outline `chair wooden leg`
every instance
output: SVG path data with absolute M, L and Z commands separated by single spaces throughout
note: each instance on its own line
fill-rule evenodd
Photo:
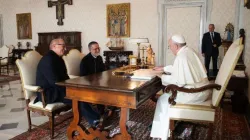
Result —
M 28 123 L 28 130 L 30 133 L 31 130 L 31 126 L 32 128 L 31 123 L 31 121 L 30 110 L 27 109 L 27 113 Z
M 15 76 L 16 74 L 16 65 L 13 65 L 13 70 Z
M 175 128 L 174 124 L 174 120 L 170 120 L 169 128 L 170 130 L 170 140 L 174 140 L 174 128 Z
M 209 123 L 208 137 L 208 140 L 212 140 L 213 127 L 213 123 Z
M 7 65 L 7 75 L 9 75 L 9 65 Z
M 49 121 L 50 131 L 50 136 L 52 140 L 54 137 L 54 116 L 55 116 L 53 112 L 49 117 Z
M 8 83 L 9 89 L 7 90 L 11 92 L 9 93 L 13 96 L 11 89 L 10 82 L 8 80 Z

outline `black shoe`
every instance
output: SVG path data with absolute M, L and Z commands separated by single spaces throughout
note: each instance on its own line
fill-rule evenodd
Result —
M 152 125 L 151 123 L 148 127 L 148 131 L 150 131 L 151 133 Z
M 104 119 L 102 123 L 104 130 L 107 130 L 111 128 L 112 127 L 112 123 L 110 119 Z
M 102 131 L 103 130 L 103 126 L 101 122 L 99 120 L 95 120 L 93 124 L 91 126 L 95 131 L 96 129 Z

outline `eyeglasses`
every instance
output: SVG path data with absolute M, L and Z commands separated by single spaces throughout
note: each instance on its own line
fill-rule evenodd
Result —
M 57 46 L 62 48 L 62 49 L 66 50 L 66 45 L 64 44 L 56 44 L 55 47 Z
M 99 47 L 91 50 L 95 50 L 96 51 L 101 49 Z
M 65 44 L 55 44 L 58 45 L 65 47 Z

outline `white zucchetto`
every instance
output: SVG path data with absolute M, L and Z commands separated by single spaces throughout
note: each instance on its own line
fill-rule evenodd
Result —
M 179 43 L 186 43 L 185 38 L 181 35 L 173 35 L 171 38 L 174 42 Z

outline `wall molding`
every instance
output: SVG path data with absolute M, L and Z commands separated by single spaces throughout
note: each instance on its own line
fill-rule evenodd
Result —
M 3 35 L 3 17 L 0 13 L 0 46 L 1 48 L 4 44 Z
M 212 1 L 210 0 L 158 0 L 158 5 L 159 25 L 158 44 L 158 58 L 157 56 L 158 61 L 158 65 L 165 65 L 167 58 L 166 54 L 167 50 L 167 41 L 168 43 L 167 34 L 167 9 L 175 8 L 194 7 L 201 7 L 201 11 L 200 32 L 199 51 L 201 47 L 201 41 L 204 33 L 205 33 L 207 25 L 209 24 L 211 17 L 211 13 Z

